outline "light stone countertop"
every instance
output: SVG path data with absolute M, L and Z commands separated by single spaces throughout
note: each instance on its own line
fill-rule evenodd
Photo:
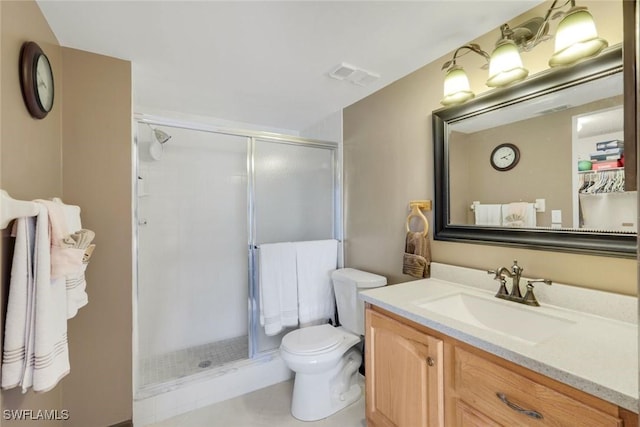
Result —
M 610 402 L 638 414 L 638 344 L 637 299 L 633 297 L 555 284 L 549 287 L 539 283 L 534 290 L 542 307 L 532 307 L 493 298 L 498 286 L 484 271 L 468 269 L 440 264 L 432 264 L 432 278 L 367 290 L 360 293 L 360 299 L 427 327 Z M 428 301 L 461 292 L 473 295 L 490 298 L 494 301 L 567 319 L 574 323 L 536 344 L 454 319 L 417 306 Z M 520 283 L 523 293 L 527 282 L 524 278 Z M 556 301 L 561 305 L 552 305 L 547 300 Z

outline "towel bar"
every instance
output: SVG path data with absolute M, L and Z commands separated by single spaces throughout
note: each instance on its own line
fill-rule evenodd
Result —
M 536 199 L 534 203 L 533 202 L 536 212 L 545 212 L 546 208 L 546 200 L 544 199 Z M 476 206 L 481 205 L 480 201 L 473 201 L 470 207 L 471 210 L 475 210 Z
M 256 245 L 251 245 L 253 249 L 258 250 L 260 249 L 260 244 Z M 341 240 L 333 239 L 325 239 L 328 240 L 336 240 L 340 245 L 342 242 Z M 274 243 L 283 243 L 281 242 L 271 242 Z M 266 244 L 266 241 L 265 243 L 262 244 Z
M 412 217 L 417 217 L 421 219 L 424 225 L 423 236 L 427 236 L 429 229 L 429 225 L 428 220 L 422 212 L 422 210 L 431 210 L 431 200 L 414 200 L 409 203 L 409 207 L 412 209 L 408 216 L 406 222 L 406 228 L 407 232 L 411 232 L 410 225 L 410 221 Z
M 5 229 L 11 221 L 17 218 L 24 217 L 34 216 L 38 214 L 39 208 L 35 202 L 27 201 L 22 201 L 11 198 L 7 192 L 3 190 L 0 190 L 0 229 Z

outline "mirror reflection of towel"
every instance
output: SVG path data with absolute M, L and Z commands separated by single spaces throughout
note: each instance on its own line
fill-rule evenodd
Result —
M 403 273 L 418 278 L 426 278 L 430 277 L 430 265 L 431 261 L 430 248 L 430 242 L 428 236 L 424 236 L 422 232 L 408 232 L 406 235 L 405 251 L 403 259 Z
M 502 205 L 498 204 L 479 204 L 474 206 L 475 220 L 475 224 L 485 226 L 498 226 L 502 225 Z
M 536 227 L 536 213 L 534 203 L 520 202 L 511 203 L 502 205 L 502 225 L 506 227 Z

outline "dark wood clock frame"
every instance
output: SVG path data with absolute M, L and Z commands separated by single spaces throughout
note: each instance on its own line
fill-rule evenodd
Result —
M 44 119 L 52 108 L 47 109 L 41 103 L 37 92 L 38 82 L 37 84 L 36 68 L 39 58 L 44 57 L 51 67 L 47 57 L 37 43 L 30 41 L 23 44 L 21 49 L 19 62 L 20 66 L 20 82 L 23 98 L 26 106 L 31 116 L 37 119 Z M 52 99 L 51 107 L 54 105 Z

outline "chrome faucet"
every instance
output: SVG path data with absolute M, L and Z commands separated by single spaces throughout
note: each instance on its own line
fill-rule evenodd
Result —
M 500 287 L 495 297 L 534 306 L 539 306 L 539 304 L 533 293 L 533 283 L 544 283 L 548 285 L 553 283 L 547 279 L 543 279 L 527 280 L 527 291 L 523 297 L 520 290 L 520 280 L 522 276 L 523 268 L 517 264 L 517 260 L 514 260 L 514 262 L 510 269 L 503 267 L 499 267 L 494 270 L 487 271 L 488 274 L 494 274 L 494 279 L 500 281 Z M 511 292 L 508 292 L 506 285 L 506 280 L 504 275 L 506 275 L 512 279 L 512 283 Z

